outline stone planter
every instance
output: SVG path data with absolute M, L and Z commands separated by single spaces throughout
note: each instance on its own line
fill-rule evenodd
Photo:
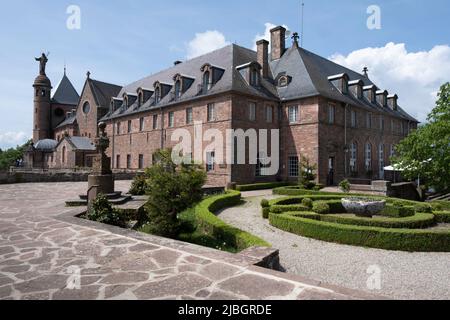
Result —
M 368 217 L 370 218 L 379 213 L 385 208 L 386 202 L 385 200 L 377 200 L 362 198 L 342 198 L 342 204 L 348 213 L 351 213 L 361 217 Z

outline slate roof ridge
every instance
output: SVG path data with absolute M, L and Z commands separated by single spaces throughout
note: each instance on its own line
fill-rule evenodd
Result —
M 57 87 L 52 97 L 53 102 L 56 103 L 73 105 L 77 105 L 79 101 L 80 97 L 80 96 L 70 80 L 67 76 L 65 72 Z

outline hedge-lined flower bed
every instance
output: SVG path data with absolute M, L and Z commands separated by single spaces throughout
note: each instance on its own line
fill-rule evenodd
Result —
M 417 252 L 450 252 L 450 231 L 434 231 L 411 229 L 394 229 L 375 227 L 349 225 L 320 221 L 309 218 L 301 217 L 296 213 L 286 213 L 282 214 L 270 214 L 269 217 L 271 225 L 285 231 L 299 235 L 319 240 L 343 244 L 360 246 L 390 250 Z
M 434 211 L 433 214 L 435 215 L 436 219 L 439 223 L 450 223 L 450 211 Z
M 241 197 L 241 193 L 237 191 L 230 191 L 225 194 L 212 197 L 205 199 L 189 211 L 180 214 L 180 216 L 187 215 L 192 215 L 197 225 L 196 234 L 202 236 L 209 236 L 219 243 L 224 243 L 226 247 L 232 247 L 236 249 L 237 252 L 253 246 L 269 247 L 271 245 L 257 237 L 227 224 L 218 218 L 215 213 L 222 209 L 234 206 L 240 203 Z

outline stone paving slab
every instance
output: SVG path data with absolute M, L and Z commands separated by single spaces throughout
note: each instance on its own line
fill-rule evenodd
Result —
M 78 209 L 64 207 L 64 201 L 81 193 L 86 187 L 86 183 L 60 183 L 38 184 L 0 185 L 0 299 L 65 300 L 126 299 L 200 299 L 357 299 L 374 298 L 359 292 L 321 285 L 301 278 L 264 269 L 254 266 L 258 259 L 242 255 L 235 255 L 172 240 L 142 234 L 75 218 Z M 117 181 L 117 187 L 124 191 L 128 190 L 130 182 Z

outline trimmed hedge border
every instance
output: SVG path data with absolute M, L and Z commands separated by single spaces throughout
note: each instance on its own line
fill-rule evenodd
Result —
M 450 223 L 450 211 L 435 211 L 433 213 L 436 218 L 437 222 L 442 223 Z
M 277 188 L 281 187 L 292 186 L 292 183 L 284 182 L 274 182 L 270 183 L 260 183 L 244 185 L 240 185 L 236 186 L 236 190 L 242 192 L 249 191 L 264 190 Z
M 270 214 L 269 218 L 271 225 L 285 231 L 293 233 L 298 235 L 324 241 L 343 244 L 391 250 L 415 252 L 450 252 L 450 232 L 435 232 L 422 230 L 402 229 L 392 229 L 376 227 L 346 225 L 328 222 L 318 221 L 314 219 L 299 217 L 298 214 L 286 213 L 282 214 Z
M 193 208 L 198 228 L 204 232 L 226 243 L 235 247 L 240 251 L 253 246 L 270 247 L 270 244 L 257 237 L 227 224 L 218 218 L 214 213 L 225 208 L 234 206 L 240 203 L 241 199 L 241 193 L 237 191 L 229 191 L 225 194 L 205 199 Z

